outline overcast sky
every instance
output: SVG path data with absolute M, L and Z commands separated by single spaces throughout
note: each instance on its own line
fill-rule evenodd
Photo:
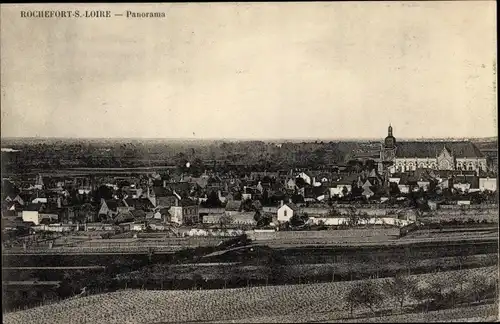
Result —
M 425 137 L 469 137 L 496 136 L 496 10 L 494 1 L 453 2 L 296 3 L 123 5 L 1 5 L 1 33 L 2 137 L 26 136 L 59 137 L 234 138 L 381 138 L 386 135 L 388 123 L 392 123 L 396 138 Z M 128 10 L 166 12 L 166 18 L 52 19 L 20 18 L 20 9 L 94 9 L 98 7 L 118 13 Z

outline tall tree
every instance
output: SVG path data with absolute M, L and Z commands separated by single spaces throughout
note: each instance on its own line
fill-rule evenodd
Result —
M 215 191 L 211 191 L 208 196 L 206 202 L 205 201 L 204 205 L 209 208 L 214 208 L 221 207 L 222 204 L 218 197 L 218 195 Z
M 384 286 L 384 290 L 386 291 L 388 296 L 397 302 L 402 311 L 405 301 L 409 300 L 410 297 L 413 296 L 417 289 L 417 284 L 415 280 L 408 276 L 401 275 L 397 275 L 397 276 L 393 278 L 386 282 Z
M 349 305 L 356 306 L 362 305 L 368 308 L 373 313 L 375 313 L 375 307 L 381 305 L 384 299 L 384 297 L 379 290 L 378 286 L 374 283 L 370 281 L 363 281 L 363 282 L 356 284 L 347 294 L 345 298 L 346 301 Z

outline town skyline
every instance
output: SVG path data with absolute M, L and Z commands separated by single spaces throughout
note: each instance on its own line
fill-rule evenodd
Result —
M 283 141 L 334 141 L 383 141 L 383 136 L 379 138 L 372 137 L 360 138 L 317 138 L 313 137 L 295 138 L 247 138 L 243 137 L 239 138 L 231 138 L 217 137 L 211 138 L 205 137 L 201 138 L 191 137 L 180 138 L 170 137 L 69 137 L 47 136 L 15 136 L 11 137 L 3 137 L 4 140 L 28 140 L 32 139 L 37 140 L 113 140 L 128 140 L 161 141 L 268 141 L 272 142 Z M 409 137 L 405 138 L 397 138 L 401 141 L 463 141 L 481 139 L 486 139 L 490 140 L 499 138 L 496 136 L 485 136 L 483 137 L 418 137 L 413 138 Z

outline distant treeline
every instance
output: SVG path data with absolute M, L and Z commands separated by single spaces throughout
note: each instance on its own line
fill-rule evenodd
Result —
M 2 142 L 2 146 L 7 146 L 20 152 L 2 152 L 3 172 L 11 172 L 28 171 L 32 169 L 55 169 L 79 167 L 108 168 L 122 167 L 183 166 L 189 161 L 195 171 L 202 169 L 240 170 L 245 167 L 249 170 L 261 170 L 274 171 L 292 168 L 311 168 L 320 169 L 361 157 L 376 157 L 379 153 L 381 143 L 377 141 L 315 141 L 303 142 L 291 141 L 279 143 L 275 141 L 239 141 L 201 140 L 197 141 L 167 140 L 117 140 L 107 139 L 99 140 L 25 139 L 10 139 Z M 496 141 L 476 141 L 476 145 L 482 149 L 496 147 Z
M 108 142 L 71 142 L 57 141 L 50 143 L 36 143 L 11 145 L 20 152 L 7 153 L 2 151 L 2 159 L 8 169 L 13 171 L 34 169 L 55 169 L 77 167 L 92 167 L 101 168 L 124 167 L 141 167 L 169 165 L 183 167 L 188 161 L 193 168 L 228 169 L 250 166 L 256 169 L 273 171 L 297 167 L 310 168 L 342 163 L 351 158 L 355 154 L 377 154 L 379 147 L 379 143 L 369 142 L 337 142 L 285 143 L 279 144 L 260 141 L 236 142 L 142 142 L 136 141 L 112 143 Z

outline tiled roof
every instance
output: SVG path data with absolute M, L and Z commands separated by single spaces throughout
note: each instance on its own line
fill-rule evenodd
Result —
M 198 204 L 192 200 L 188 198 L 184 198 L 180 200 L 179 205 L 183 207 L 195 206 Z
M 352 174 L 354 175 L 349 175 L 342 178 L 337 181 L 336 180 L 337 184 L 347 184 L 351 185 L 353 182 L 358 180 L 358 175 Z
M 306 187 L 305 189 L 305 193 L 304 193 L 306 198 L 316 198 L 324 194 L 327 190 L 327 188 L 323 186 L 319 186 L 317 187 Z
M 149 209 L 154 207 L 151 201 L 147 198 L 135 198 L 137 199 L 132 198 L 128 198 L 125 200 L 128 206 L 133 207 L 136 209 Z
M 472 188 L 479 188 L 479 178 L 474 176 L 455 176 L 453 180 L 454 183 L 457 184 L 461 183 L 462 184 L 470 184 Z
M 177 199 L 173 196 L 168 196 L 170 197 L 162 197 L 156 198 L 156 205 L 158 206 L 165 207 L 169 207 L 175 204 L 175 199 Z
M 449 151 L 457 158 L 472 157 L 472 158 L 479 157 L 484 157 L 480 150 L 471 142 L 467 141 L 437 142 L 415 141 L 402 141 L 397 144 L 396 151 L 396 157 L 406 158 L 417 157 L 415 158 L 435 157 L 440 154 L 444 147 Z
M 137 219 L 138 218 L 142 218 L 146 217 L 146 213 L 142 210 L 133 210 L 129 212 L 133 215 L 133 217 Z
M 126 212 L 128 213 L 121 213 L 117 214 L 114 220 L 116 223 L 123 223 L 125 222 L 134 220 L 134 217 L 131 212 Z
M 24 210 L 29 211 L 40 211 L 41 209 L 41 204 L 36 204 L 37 203 L 33 204 L 29 204 L 28 206 L 26 206 Z
M 285 205 L 292 209 L 293 211 L 297 211 L 298 209 L 298 207 L 293 203 L 289 203 L 291 202 L 284 204 Z
M 164 197 L 171 196 L 172 194 L 172 192 L 163 187 L 155 187 L 157 186 L 153 187 L 153 191 L 156 197 Z
M 2 217 L 17 217 L 17 211 L 13 210 L 6 210 L 2 211 Z
M 172 190 L 175 191 L 180 194 L 183 193 L 188 193 L 191 188 L 191 184 L 187 182 L 181 182 L 177 183 L 169 183 L 167 184 L 167 188 Z
M 239 211 L 241 207 L 242 201 L 240 200 L 231 200 L 227 202 L 225 209 L 227 211 Z
M 373 195 L 374 193 L 369 187 L 365 187 L 363 192 L 362 195 Z

